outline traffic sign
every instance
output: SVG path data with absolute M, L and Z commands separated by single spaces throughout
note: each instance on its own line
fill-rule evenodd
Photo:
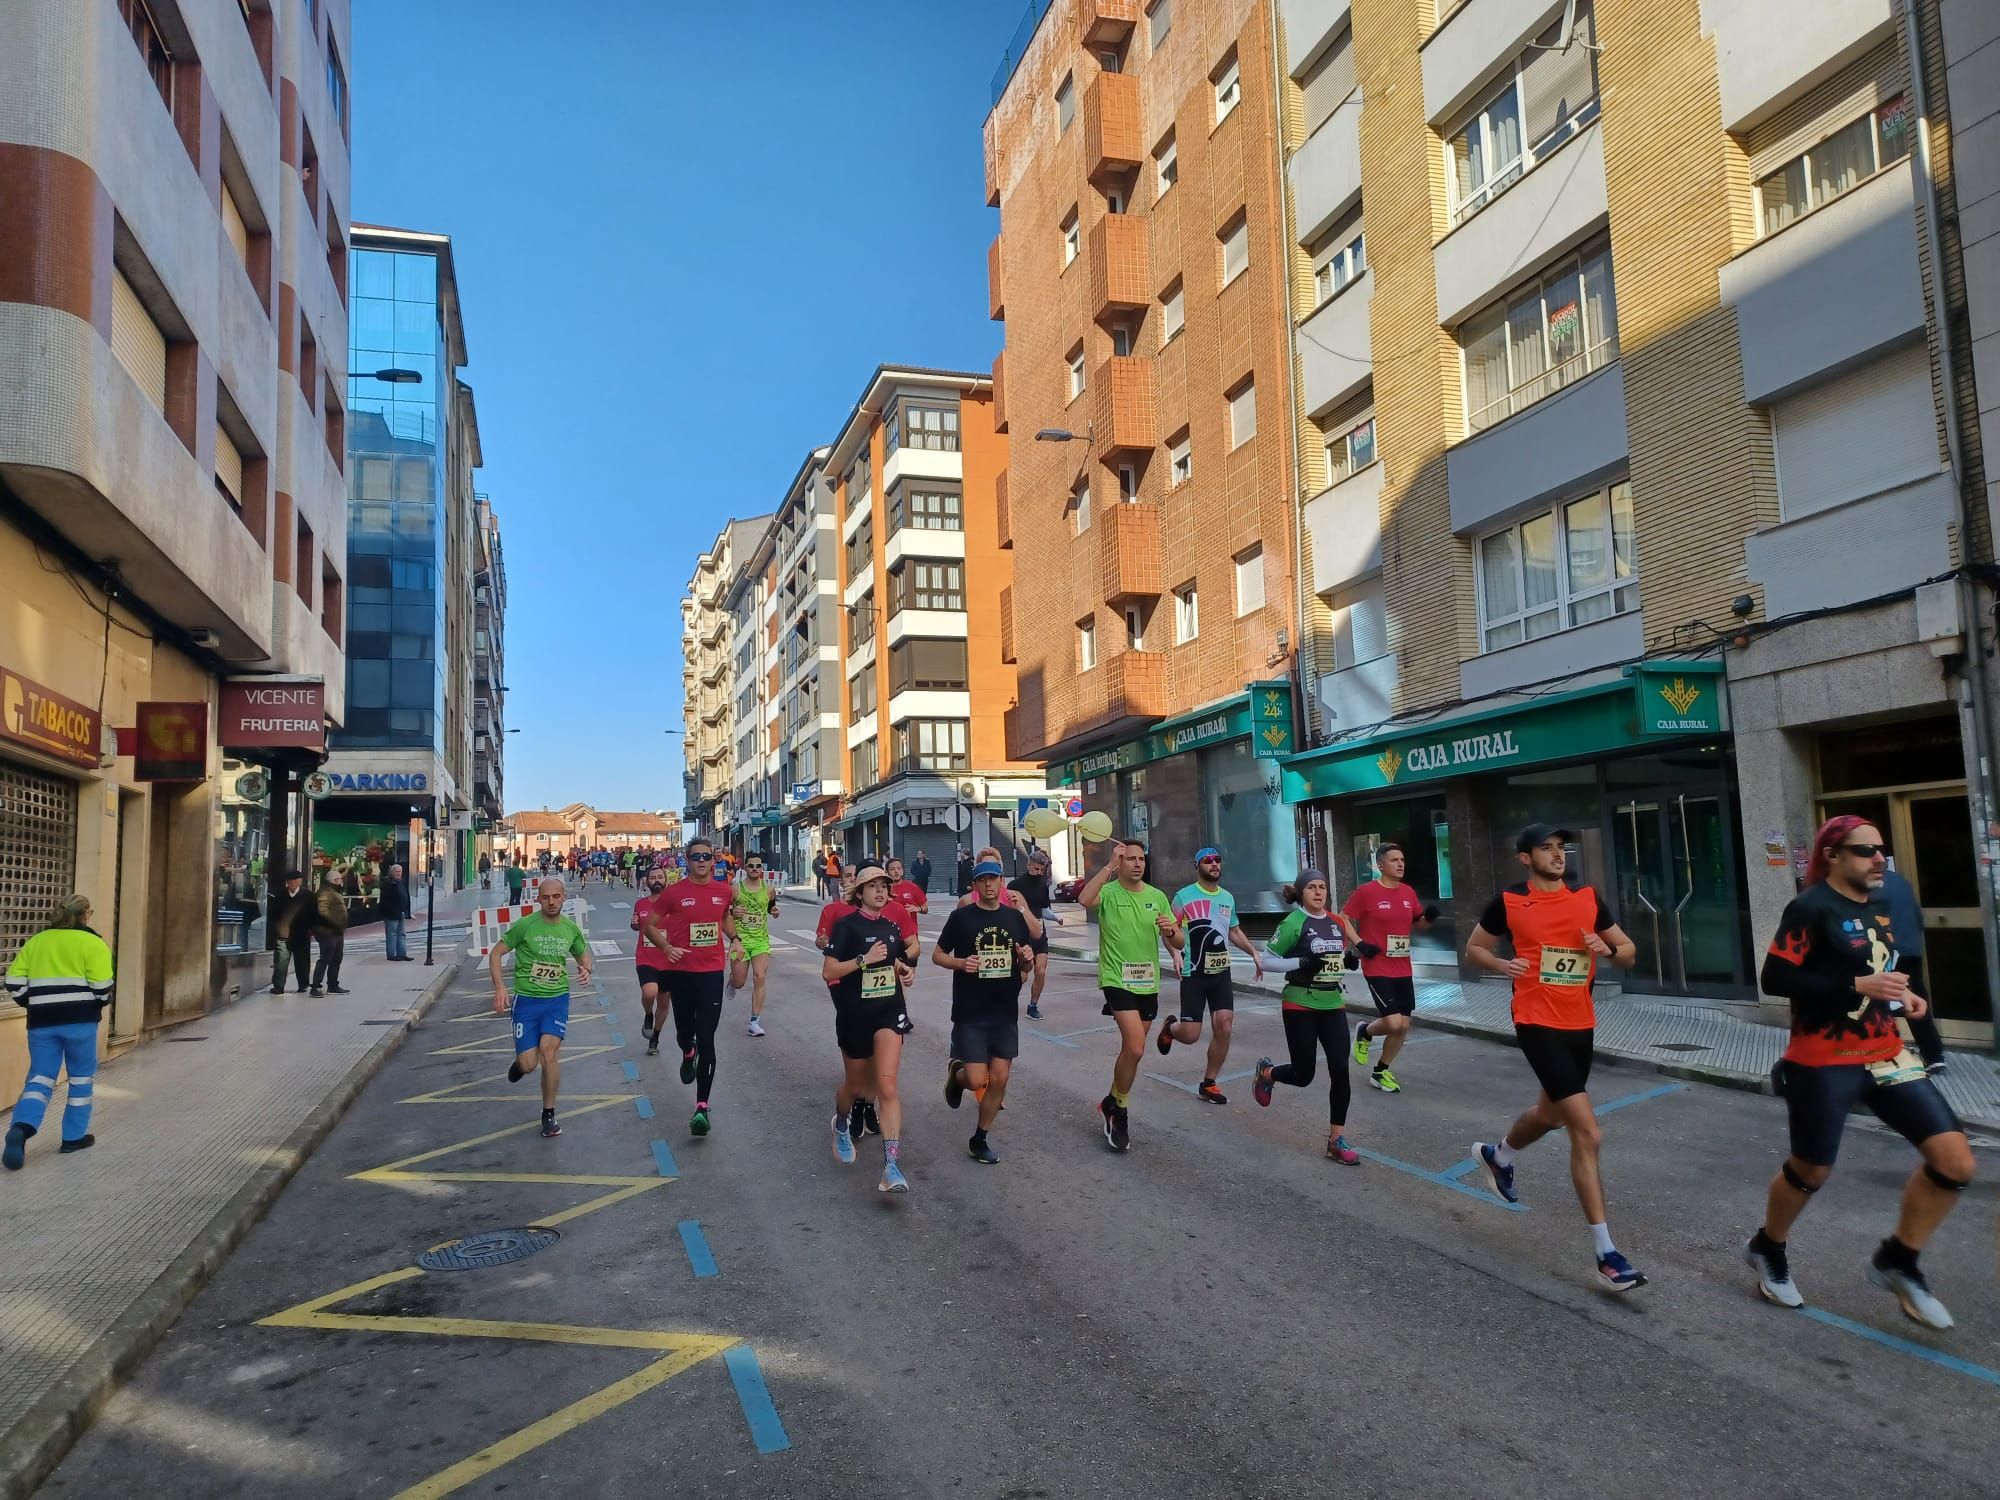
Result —
M 1081 797 L 1071 797 L 1066 801 L 1065 812 L 1068 817 L 1072 819 L 1080 818 L 1083 814 L 1083 803 Z

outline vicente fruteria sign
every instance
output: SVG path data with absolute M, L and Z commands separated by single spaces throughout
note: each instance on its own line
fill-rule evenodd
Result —
M 261 677 L 223 680 L 220 685 L 218 741 L 223 749 L 234 751 L 283 749 L 326 750 L 325 685 L 320 678 Z

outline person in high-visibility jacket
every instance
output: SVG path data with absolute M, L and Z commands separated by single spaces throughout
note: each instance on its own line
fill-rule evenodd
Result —
M 12 999 L 27 1011 L 28 1075 L 0 1153 L 0 1166 L 17 1171 L 24 1163 L 26 1142 L 39 1131 L 61 1070 L 66 1066 L 69 1078 L 60 1152 L 65 1154 L 90 1148 L 95 1142 L 90 1130 L 99 1020 L 113 989 L 113 961 L 107 943 L 87 925 L 93 909 L 88 898 L 76 894 L 56 908 L 49 926 L 27 940 L 8 968 L 4 983 Z

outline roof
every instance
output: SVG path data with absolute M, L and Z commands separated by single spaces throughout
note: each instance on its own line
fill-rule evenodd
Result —
M 676 835 L 680 832 L 680 820 L 649 812 L 603 812 L 598 814 L 598 832 L 603 833 Z
M 568 832 L 571 826 L 558 814 L 544 811 L 516 812 L 508 819 L 517 834 L 550 833 Z
M 956 388 L 960 397 L 991 388 L 991 373 L 946 370 L 907 364 L 880 364 L 871 374 L 844 424 L 827 451 L 826 467 L 836 469 L 843 468 L 857 445 L 857 440 L 867 434 L 884 409 L 885 388 L 903 381 Z

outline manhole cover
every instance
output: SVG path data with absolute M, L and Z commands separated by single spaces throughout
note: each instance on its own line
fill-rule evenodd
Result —
M 416 1257 L 419 1266 L 432 1271 L 462 1271 L 484 1269 L 520 1261 L 557 1242 L 560 1236 L 558 1231 L 540 1226 L 492 1231 L 444 1242 L 425 1251 Z
M 1712 1050 L 1708 1045 L 1681 1042 L 1671 1043 L 1656 1044 L 1660 1050 L 1679 1052 L 1696 1052 Z

